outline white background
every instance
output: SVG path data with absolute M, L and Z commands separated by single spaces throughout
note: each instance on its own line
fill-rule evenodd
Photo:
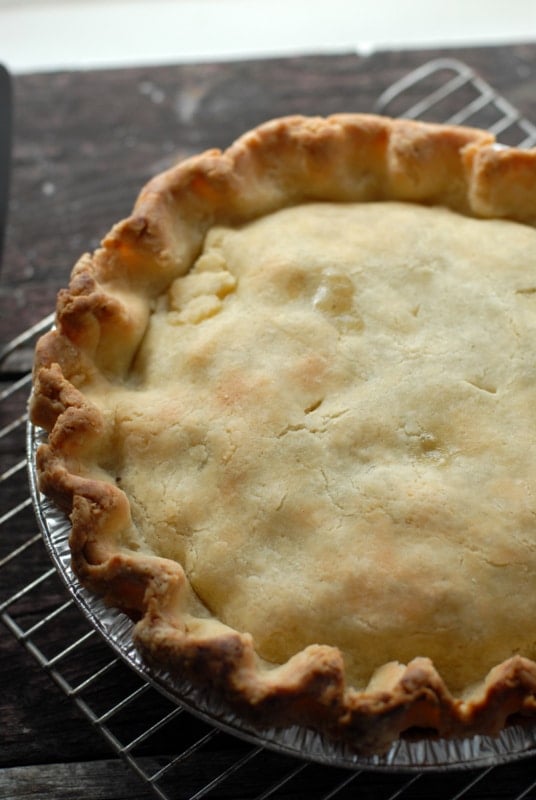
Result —
M 0 60 L 14 72 L 177 62 L 312 52 L 357 50 L 364 52 L 384 48 L 497 44 L 536 41 L 536 0 L 104 0 L 0 0 Z

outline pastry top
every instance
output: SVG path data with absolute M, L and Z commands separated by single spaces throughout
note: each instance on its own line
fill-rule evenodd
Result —
M 355 204 L 313 203 L 279 211 L 240 228 L 212 228 L 191 273 L 176 280 L 153 317 L 129 377 L 134 386 L 98 395 L 98 405 L 113 414 L 119 455 L 115 471 L 130 500 L 141 548 L 180 562 L 198 596 L 219 620 L 253 635 L 259 654 L 273 663 L 282 663 L 310 643 L 329 643 L 342 649 L 350 682 L 364 689 L 375 669 L 388 661 L 407 661 L 417 653 L 430 655 L 449 687 L 459 691 L 518 650 L 536 658 L 531 620 L 536 599 L 531 589 L 536 565 L 536 437 L 535 422 L 536 290 L 528 280 L 536 247 L 536 230 L 506 221 L 475 221 L 444 209 L 389 202 Z M 468 640 L 479 641 L 473 652 L 464 653 Z M 519 604 L 520 593 L 533 602 Z
M 265 723 L 302 721 L 343 736 L 358 748 L 379 750 L 410 726 L 432 727 L 444 735 L 497 730 L 512 712 L 533 713 L 536 682 L 533 573 L 536 559 L 535 334 L 536 153 L 498 148 L 485 132 L 345 114 L 328 120 L 280 119 L 249 133 L 223 154 L 211 151 L 156 179 L 142 192 L 132 217 L 115 227 L 95 255 L 82 257 L 58 303 L 58 329 L 38 345 L 31 417 L 51 432 L 37 459 L 43 489 L 73 513 L 72 560 L 81 580 L 138 618 L 138 643 L 155 662 L 218 685 L 233 703 Z

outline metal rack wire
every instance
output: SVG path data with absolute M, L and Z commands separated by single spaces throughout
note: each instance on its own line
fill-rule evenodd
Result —
M 302 762 L 236 738 L 190 715 L 132 672 L 109 649 L 69 597 L 47 557 L 38 533 L 25 481 L 25 449 L 26 403 L 30 385 L 29 374 L 3 381 L 0 396 L 0 445 L 9 455 L 9 466 L 0 476 L 3 500 L 0 518 L 0 574 L 4 579 L 23 558 L 28 579 L 7 597 L 0 596 L 0 620 L 56 682 L 88 720 L 160 800 L 199 800 L 204 797 L 267 800 L 271 798 L 304 798 L 323 800 L 372 797 L 386 799 L 427 797 L 475 800 L 492 794 L 515 800 L 536 797 L 536 767 L 532 760 L 506 766 L 436 775 L 348 771 Z M 391 115 L 489 127 L 504 144 L 536 145 L 536 128 L 465 65 L 449 58 L 429 62 L 393 85 L 379 97 L 376 110 Z M 11 341 L 0 353 L 0 364 L 12 354 L 30 347 L 36 336 L 52 322 L 50 317 Z M 60 622 L 67 633 L 65 644 L 59 652 L 51 652 L 47 630 Z M 43 607 L 42 594 L 54 583 L 59 601 L 52 607 Z M 516 786 L 515 792 L 501 793 L 501 786 Z M 15 541 L 11 530 L 22 531 Z

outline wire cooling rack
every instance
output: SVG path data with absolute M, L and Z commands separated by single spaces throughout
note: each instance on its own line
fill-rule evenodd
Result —
M 82 616 L 49 562 L 36 525 L 26 481 L 25 434 L 30 375 L 12 375 L 5 369 L 0 396 L 0 452 L 6 454 L 6 468 L 0 476 L 3 509 L 0 515 L 0 617 L 7 628 L 49 674 L 108 743 L 114 752 L 125 760 L 149 790 L 162 800 L 198 800 L 202 798 L 264 800 L 272 798 L 320 800 L 370 798 L 377 800 L 409 800 L 433 796 L 441 800 L 499 797 L 509 800 L 536 799 L 536 765 L 533 759 L 484 769 L 443 773 L 387 773 L 358 770 L 347 771 L 300 761 L 241 740 L 206 723 L 176 705 L 124 665 Z M 375 111 L 392 115 L 490 128 L 502 143 L 527 147 L 536 144 L 536 127 L 465 65 L 449 58 L 429 62 L 400 80 L 380 96 Z M 0 366 L 17 353 L 19 363 L 30 352 L 36 336 L 51 324 L 51 316 L 16 338 L 0 351 Z M 51 651 L 49 630 L 59 624 L 67 634 L 60 651 Z M 13 574 L 25 574 L 24 584 L 13 588 Z M 57 603 L 44 605 L 43 596 L 57 596 Z M 8 584 L 11 596 L 2 596 Z M 24 559 L 24 570 L 15 569 Z

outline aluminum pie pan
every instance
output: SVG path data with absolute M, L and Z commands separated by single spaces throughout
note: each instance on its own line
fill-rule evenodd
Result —
M 392 772 L 425 772 L 485 768 L 536 756 L 536 723 L 512 724 L 496 737 L 478 736 L 461 739 L 424 738 L 418 740 L 400 739 L 383 755 L 361 756 L 350 748 L 319 733 L 300 726 L 284 728 L 259 728 L 239 716 L 216 694 L 149 664 L 143 659 L 133 642 L 133 621 L 123 613 L 106 605 L 102 599 L 84 588 L 72 571 L 69 544 L 70 522 L 67 516 L 39 491 L 35 457 L 37 448 L 47 439 L 45 432 L 28 422 L 26 432 L 26 442 L 30 493 L 39 527 L 48 553 L 63 583 L 85 618 L 118 656 L 144 680 L 174 702 L 215 727 L 240 738 L 284 755 L 339 768 Z

